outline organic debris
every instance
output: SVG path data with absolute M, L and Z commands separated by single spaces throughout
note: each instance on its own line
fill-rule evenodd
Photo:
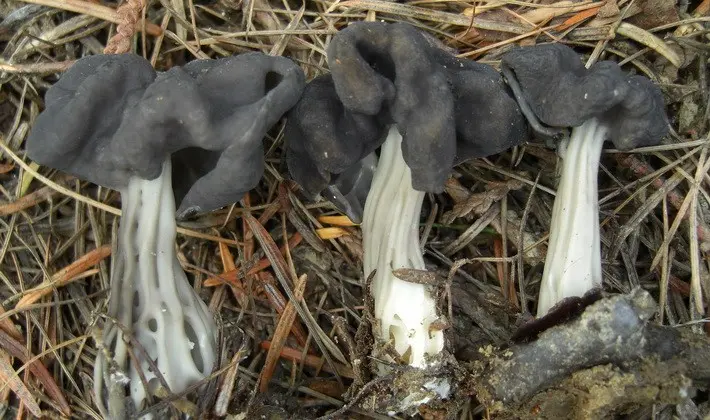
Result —
M 179 261 L 195 289 L 218 317 L 221 357 L 209 386 L 174 396 L 159 388 L 148 411 L 170 414 L 191 413 L 230 418 L 389 418 L 407 396 L 423 403 L 414 415 L 423 418 L 597 418 L 623 414 L 638 418 L 701 418 L 710 415 L 707 368 L 710 303 L 710 155 L 710 91 L 708 69 L 710 1 L 635 0 L 518 2 L 510 0 L 480 2 L 413 0 L 402 1 L 130 0 L 118 3 L 101 0 L 5 0 L 0 5 L 0 306 L 0 417 L 100 418 L 92 394 L 92 364 L 101 350 L 94 339 L 105 318 L 112 252 L 115 248 L 121 204 L 117 193 L 37 165 L 25 157 L 25 140 L 50 85 L 79 58 L 108 51 L 132 51 L 147 58 L 158 71 L 196 59 L 216 58 L 252 51 L 293 58 L 310 79 L 328 71 L 325 49 L 335 32 L 356 21 L 405 21 L 432 35 L 440 47 L 497 67 L 503 52 L 516 46 L 559 41 L 572 47 L 590 63 L 613 59 L 626 71 L 647 76 L 662 88 L 673 133 L 661 145 L 623 152 L 607 148 L 602 155 L 599 190 L 604 295 L 563 320 L 545 324 L 516 342 L 514 333 L 533 320 L 558 177 L 556 153 L 534 141 L 486 159 L 470 161 L 455 168 L 443 194 L 428 194 L 424 201 L 420 231 L 427 272 L 398 272 L 405 280 L 425 282 L 439 291 L 440 327 L 449 343 L 436 370 L 413 371 L 396 365 L 390 347 L 371 338 L 372 304 L 362 272 L 362 231 L 327 201 L 311 201 L 287 178 L 282 122 L 264 140 L 266 171 L 259 185 L 238 204 L 180 222 L 176 247 Z M 375 378 L 372 354 L 393 366 L 389 375 Z M 450 379 L 449 399 L 438 401 L 440 378 Z

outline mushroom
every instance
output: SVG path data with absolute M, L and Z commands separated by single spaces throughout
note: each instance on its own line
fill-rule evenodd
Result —
M 236 202 L 259 181 L 263 172 L 263 136 L 299 98 L 305 83 L 303 72 L 289 59 L 250 53 L 216 60 L 200 60 L 156 74 L 148 61 L 134 54 L 89 56 L 79 60 L 46 92 L 46 108 L 36 120 L 27 141 L 27 155 L 41 165 L 52 167 L 102 186 L 120 191 L 122 202 L 122 215 L 111 273 L 111 291 L 102 340 L 95 365 L 94 382 L 97 404 L 107 419 L 127 418 L 129 411 L 124 405 L 125 384 L 136 409 L 141 409 L 146 398 L 163 380 L 171 392 L 178 394 L 210 374 L 216 365 L 217 328 L 207 307 L 191 287 L 176 255 L 176 202 L 178 218 L 208 211 Z M 141 344 L 136 350 L 128 352 L 132 342 Z M 154 363 L 161 375 L 150 369 Z M 138 360 L 128 360 L 131 352 Z
M 668 133 L 668 123 L 660 90 L 646 77 L 625 75 L 617 64 L 609 61 L 601 61 L 586 69 L 579 56 L 570 48 L 561 44 L 544 44 L 513 49 L 502 57 L 502 71 L 520 103 L 521 109 L 535 130 L 549 139 L 568 127 L 572 127 L 571 136 L 559 143 L 562 171 L 552 214 L 549 243 L 538 302 L 537 315 L 544 316 L 552 307 L 565 298 L 584 295 L 588 291 L 601 286 L 602 280 L 597 174 L 603 143 L 610 139 L 617 149 L 624 150 L 656 144 Z
M 372 333 L 383 342 L 391 342 L 402 362 L 421 368 L 432 365 L 444 346 L 444 335 L 436 322 L 440 317 L 432 285 L 410 283 L 394 276 L 393 270 L 402 268 L 426 270 L 419 240 L 420 209 L 426 192 L 440 193 L 453 165 L 470 158 L 486 156 L 505 150 L 527 138 L 526 126 L 515 101 L 499 74 L 489 66 L 455 58 L 422 32 L 405 23 L 354 23 L 334 36 L 327 50 L 331 74 L 316 78 L 308 84 L 300 101 L 290 112 L 285 131 L 288 171 L 310 197 L 340 189 L 343 173 L 349 179 L 367 179 L 373 161 L 372 152 L 382 146 L 371 187 L 362 182 L 349 189 L 359 202 L 365 200 L 364 213 L 359 214 L 349 200 L 334 203 L 362 221 L 365 278 L 374 272 L 371 285 L 377 324 Z

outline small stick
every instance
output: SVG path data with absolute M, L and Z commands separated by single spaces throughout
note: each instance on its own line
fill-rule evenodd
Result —
M 25 64 L 9 63 L 0 63 L 0 71 L 3 72 L 14 74 L 45 75 L 50 74 L 64 72 L 76 62 L 76 60 L 65 60 L 67 61 L 32 63 Z
M 146 6 L 147 0 L 128 0 L 117 8 L 116 13 L 119 19 L 116 30 L 116 34 L 109 40 L 104 50 L 104 54 L 121 54 L 131 51 L 131 40 L 137 28 L 141 13 Z
M 20 0 L 26 3 L 36 4 L 95 17 L 102 20 L 118 24 L 122 22 L 121 17 L 117 10 L 109 7 L 80 0 Z M 163 30 L 155 24 L 146 22 L 145 27 L 146 33 L 152 36 L 158 36 L 162 34 Z

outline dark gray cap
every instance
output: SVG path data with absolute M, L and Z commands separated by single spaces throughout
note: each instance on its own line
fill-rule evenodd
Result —
M 319 194 L 342 173 L 350 169 L 383 143 L 389 125 L 395 124 L 403 137 L 402 151 L 406 162 L 412 170 L 412 187 L 420 191 L 441 192 L 453 165 L 466 159 L 491 155 L 527 140 L 528 132 L 517 104 L 500 75 L 491 67 L 468 60 L 460 60 L 441 48 L 427 35 L 410 25 L 402 23 L 359 22 L 351 25 L 334 36 L 328 48 L 328 59 L 331 75 L 318 78 L 308 84 L 299 103 L 290 113 L 287 124 L 288 166 L 292 177 L 311 195 Z
M 625 75 L 616 63 L 609 61 L 599 61 L 588 69 L 584 65 L 581 57 L 570 48 L 562 44 L 542 44 L 534 46 L 516 48 L 502 56 L 502 66 L 511 70 L 522 91 L 523 97 L 539 120 L 544 124 L 555 127 L 575 127 L 592 118 L 597 118 L 610 127 L 609 135 L 616 148 L 624 150 L 658 143 L 668 132 L 668 121 L 665 113 L 662 95 L 658 87 L 645 77 Z
M 200 60 L 156 74 L 147 61 L 133 54 L 91 56 L 81 59 L 67 71 L 46 94 L 46 108 L 37 119 L 27 141 L 27 151 L 30 158 L 43 165 L 52 167 L 106 187 L 122 189 L 131 177 L 153 179 L 160 175 L 163 161 L 171 156 L 173 171 L 173 186 L 179 217 L 194 212 L 209 211 L 238 201 L 244 193 L 257 184 L 263 172 L 263 136 L 298 101 L 305 83 L 303 72 L 291 60 L 257 53 L 246 54 L 215 60 Z
M 291 177 L 301 185 L 307 194 L 313 197 L 317 195 L 339 175 L 347 171 L 383 143 L 387 119 L 378 116 L 356 113 L 345 108 L 336 93 L 331 75 L 325 75 L 316 78 L 307 84 L 300 100 L 289 113 L 285 130 L 285 137 L 287 144 L 287 164 Z

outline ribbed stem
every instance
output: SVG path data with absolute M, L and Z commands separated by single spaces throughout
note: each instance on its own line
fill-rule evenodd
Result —
M 205 378 L 216 365 L 216 326 L 207 307 L 190 286 L 177 258 L 175 250 L 176 225 L 170 161 L 168 158 L 159 177 L 150 181 L 138 178 L 131 179 L 127 187 L 121 192 L 123 213 L 111 281 L 108 314 L 130 332 L 155 363 L 171 391 L 177 393 L 184 391 L 188 386 Z M 110 391 L 107 396 L 108 414 L 110 418 L 123 418 L 126 414 L 123 399 L 126 384 L 133 402 L 140 410 L 148 392 L 161 383 L 151 370 L 147 361 L 139 349 L 133 347 L 132 352 L 139 360 L 129 360 L 128 340 L 114 322 L 107 321 L 104 326 L 103 344 L 112 354 L 117 371 L 106 374 L 110 366 L 101 352 L 95 365 L 94 388 L 99 405 L 104 403 L 104 386 Z M 137 367 L 141 369 L 151 389 L 145 390 L 138 374 Z
M 435 300 L 430 287 L 403 281 L 393 276 L 392 270 L 400 268 L 426 269 L 419 245 L 419 217 L 425 193 L 412 189 L 411 171 L 403 159 L 401 148 L 402 137 L 396 128 L 392 127 L 382 148 L 380 158 L 370 191 L 366 201 L 362 225 L 364 249 L 364 270 L 366 278 L 373 270 L 377 270 L 372 283 L 372 291 L 375 303 L 375 315 L 380 324 L 380 339 L 393 340 L 395 349 L 413 366 L 422 367 L 426 364 L 423 356 L 438 354 L 443 348 L 443 334 L 440 330 L 430 331 L 430 324 L 437 319 Z
M 602 147 L 608 131 L 607 127 L 594 118 L 573 129 L 569 142 L 561 145 L 563 164 L 562 174 L 553 208 L 549 243 L 538 302 L 538 317 L 546 314 L 555 304 L 568 297 L 581 296 L 593 288 L 601 285 L 602 277 L 601 266 L 598 194 L 598 171 Z

